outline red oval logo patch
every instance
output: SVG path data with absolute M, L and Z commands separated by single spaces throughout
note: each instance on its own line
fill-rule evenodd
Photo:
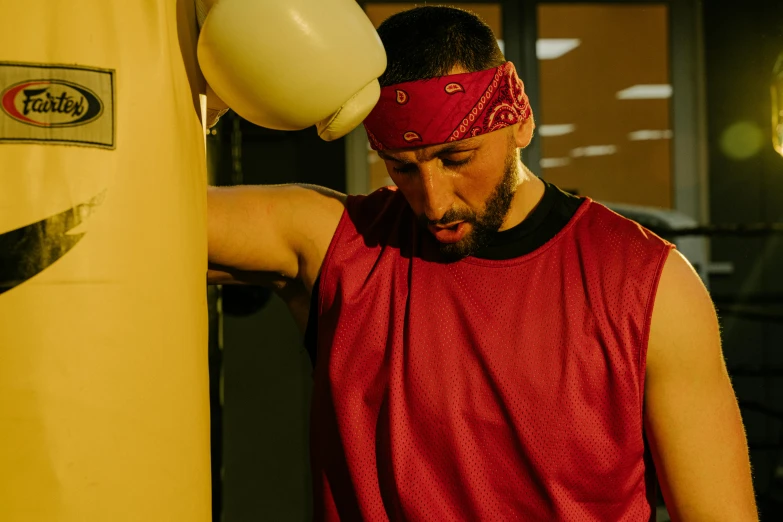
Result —
M 404 90 L 398 89 L 396 91 L 396 100 L 398 104 L 406 104 L 409 100 L 409 95 Z
M 403 138 L 406 142 L 420 141 L 422 139 L 420 135 L 417 133 L 413 131 L 409 131 L 404 133 Z
M 458 83 L 454 82 L 446 85 L 444 89 L 446 93 L 451 94 L 453 94 L 459 92 L 464 92 L 464 89 L 462 85 Z
M 31 80 L 15 84 L 5 90 L 0 97 L 0 106 L 7 115 L 20 122 L 40 127 L 62 127 L 86 124 L 98 118 L 103 113 L 103 104 L 97 95 L 85 87 L 68 81 L 49 79 Z

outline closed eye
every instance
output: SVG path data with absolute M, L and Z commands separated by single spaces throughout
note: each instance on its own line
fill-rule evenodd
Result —
M 408 174 L 416 172 L 418 169 L 414 163 L 401 163 L 394 167 L 393 168 L 394 171 L 399 173 Z
M 458 160 L 458 161 L 446 159 L 442 159 L 442 162 L 444 166 L 459 166 L 464 165 L 470 162 L 471 158 L 470 156 L 469 158 L 462 160 Z
M 471 161 L 474 155 L 471 150 L 460 150 L 458 151 L 450 151 L 447 153 L 440 156 L 442 164 L 446 166 L 454 167 L 464 165 Z

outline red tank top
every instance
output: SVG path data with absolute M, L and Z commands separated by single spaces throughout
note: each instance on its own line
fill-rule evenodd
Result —
M 512 260 L 492 261 L 470 257 L 451 264 L 438 263 L 435 239 L 419 227 L 403 196 L 393 189 L 383 189 L 365 197 L 351 197 L 326 256 L 321 273 L 318 326 L 318 351 L 312 407 L 311 451 L 317 520 L 370 521 L 401 520 L 648 521 L 654 512 L 651 465 L 643 433 L 643 397 L 647 339 L 656 286 L 671 245 L 636 224 L 587 199 L 565 228 L 544 246 L 529 254 Z

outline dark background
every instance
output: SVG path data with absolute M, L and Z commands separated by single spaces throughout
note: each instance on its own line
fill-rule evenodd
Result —
M 783 50 L 783 3 L 772 0 L 737 2 L 707 0 L 703 4 L 704 41 L 709 162 L 710 210 L 713 223 L 783 222 L 783 160 L 771 147 L 770 83 L 775 59 Z M 724 353 L 741 407 L 749 441 L 755 484 L 763 520 L 783 520 L 783 463 L 781 459 L 783 407 L 783 235 L 772 235 L 767 237 L 717 238 L 712 239 L 712 260 L 732 262 L 735 268 L 733 275 L 711 277 L 711 293 L 718 307 L 723 331 Z M 723 131 L 738 121 L 752 122 L 764 130 L 764 144 L 759 154 L 740 161 L 726 157 L 720 144 Z

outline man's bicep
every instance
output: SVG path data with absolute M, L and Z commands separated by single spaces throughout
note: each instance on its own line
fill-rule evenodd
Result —
M 223 188 L 210 188 L 208 193 L 209 239 L 209 260 L 213 274 L 228 274 L 229 278 L 234 274 L 251 283 L 255 280 L 282 280 L 299 278 L 304 256 L 310 265 L 319 263 L 318 259 L 309 259 L 320 252 L 313 245 L 328 245 L 334 230 L 329 231 L 329 224 L 339 222 L 343 207 L 342 195 L 319 187 L 309 187 L 293 185 L 275 186 L 246 186 Z
M 738 521 L 757 520 L 750 473 L 746 440 L 738 407 L 726 370 L 721 351 L 719 326 L 712 302 L 697 275 L 680 254 L 674 250 L 669 257 L 662 275 L 654 307 L 648 348 L 645 393 L 646 430 L 650 441 L 658 475 L 672 520 Z

